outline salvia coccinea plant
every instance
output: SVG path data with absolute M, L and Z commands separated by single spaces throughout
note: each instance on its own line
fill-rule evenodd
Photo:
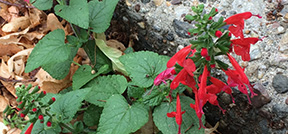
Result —
M 233 15 L 225 20 L 221 16 L 218 21 L 214 21 L 213 18 L 219 11 L 214 7 L 208 14 L 203 14 L 204 5 L 200 5 L 196 7 L 192 7 L 192 9 L 195 13 L 195 15 L 187 15 L 186 18 L 189 21 L 194 21 L 196 28 L 194 29 L 189 29 L 188 35 L 198 36 L 197 40 L 191 40 L 189 45 L 178 51 L 167 63 L 167 69 L 160 74 L 156 78 L 153 85 L 159 85 L 162 81 L 166 84 L 165 80 L 172 80 L 170 87 L 170 99 L 172 101 L 171 92 L 179 86 L 179 82 L 191 89 L 195 96 L 195 104 L 190 103 L 190 107 L 194 109 L 199 119 L 200 128 L 205 128 L 201 119 L 204 113 L 203 110 L 203 106 L 208 102 L 219 107 L 224 115 L 225 110 L 221 108 L 217 100 L 217 93 L 224 92 L 231 95 L 234 104 L 234 99 L 232 95 L 231 87 L 237 87 L 238 90 L 247 96 L 249 103 L 251 103 L 248 89 L 249 89 L 252 97 L 256 95 L 253 90 L 253 88 L 244 72 L 244 68 L 239 65 L 231 53 L 241 56 L 243 61 L 249 61 L 250 57 L 249 53 L 251 44 L 257 43 L 260 39 L 253 37 L 244 37 L 243 33 L 244 25 L 244 20 L 248 19 L 254 16 L 261 18 L 259 15 L 254 15 L 250 12 L 246 12 Z M 177 105 L 176 112 L 167 113 L 167 117 L 175 117 L 176 121 L 180 129 L 183 111 L 181 111 L 181 107 L 179 99 L 179 95 L 177 95 Z M 211 76 L 211 69 L 221 69 L 228 77 L 227 81 L 225 82 Z M 232 65 L 231 69 L 226 63 L 216 58 L 221 55 L 227 57 Z M 226 25 L 229 26 L 228 30 L 221 28 Z

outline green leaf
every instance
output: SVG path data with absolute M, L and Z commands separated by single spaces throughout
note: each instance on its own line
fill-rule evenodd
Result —
M 148 87 L 152 85 L 154 80 L 158 74 L 165 70 L 168 59 L 166 56 L 160 56 L 156 53 L 147 51 L 139 51 L 141 52 L 137 52 L 124 55 L 120 57 L 120 61 L 124 64 L 125 68 L 129 74 L 129 75 L 132 80 L 133 84 L 134 84 L 141 87 Z
M 93 74 L 92 71 L 92 67 L 88 65 L 84 65 L 80 66 L 73 76 L 72 79 L 73 81 L 72 86 L 73 90 L 79 89 L 87 83 L 94 78 L 98 76 L 104 72 L 107 71 L 108 67 L 108 65 L 104 65 L 99 69 L 97 73 Z
M 63 18 L 69 22 L 78 26 L 85 29 L 88 29 L 89 25 L 89 10 L 87 0 L 70 0 L 69 6 L 65 5 L 56 5 L 54 9 L 56 14 L 57 15 Z
M 91 104 L 85 112 L 84 111 L 83 121 L 87 126 L 91 126 L 98 125 L 101 113 L 102 113 L 103 108 L 97 106 L 92 104 L 92 106 Z
M 104 55 L 104 54 L 96 45 L 94 40 L 89 40 L 83 47 L 88 56 L 91 61 L 92 67 L 93 65 L 95 69 L 98 70 L 104 65 L 106 64 L 109 65 L 109 69 L 105 72 L 102 74 L 105 74 L 111 71 L 112 71 L 112 64 L 108 57 Z
M 176 99 L 174 99 L 172 103 L 164 102 L 159 106 L 154 109 L 153 118 L 153 120 L 158 129 L 164 133 L 165 134 L 176 134 L 178 131 L 178 126 L 175 120 L 175 118 L 168 118 L 166 114 L 173 111 L 176 111 Z M 181 130 L 182 134 L 188 129 L 189 130 L 185 133 L 188 134 L 204 134 L 204 129 L 202 129 L 198 130 L 199 126 L 199 121 L 197 116 L 194 110 L 190 107 L 190 103 L 193 103 L 194 105 L 194 100 L 188 97 L 184 96 L 180 96 L 181 106 L 182 110 L 185 111 L 186 111 L 182 116 L 182 120 Z
M 165 97 L 165 93 L 164 95 L 160 90 L 155 88 L 155 89 L 152 90 L 151 94 L 144 96 L 143 95 L 143 100 L 144 104 L 148 105 L 149 106 L 156 106 L 160 104 Z M 150 92 L 149 90 L 146 92 Z
M 66 61 L 68 59 L 71 52 L 70 47 L 64 43 L 65 38 L 65 34 L 63 30 L 62 29 L 58 29 L 56 30 L 55 30 L 46 35 L 44 38 L 39 41 L 32 51 L 29 57 L 26 65 L 25 70 L 26 73 L 30 72 L 38 67 L 43 65 L 57 63 Z
M 145 93 L 145 89 L 143 88 L 138 87 L 131 85 L 129 85 L 127 91 L 128 96 L 130 97 L 137 98 L 141 98 L 144 93 Z
M 125 69 L 123 64 L 119 61 L 119 57 L 123 56 L 122 55 L 122 52 L 119 50 L 115 48 L 110 47 L 109 48 L 103 40 L 97 39 L 96 40 L 96 44 L 103 53 L 110 59 L 112 63 L 112 67 L 114 71 L 117 71 L 123 73 L 125 75 L 127 75 L 127 73 Z
M 92 29 L 92 31 L 96 33 L 100 33 L 105 32 L 108 27 L 110 26 L 110 22 L 116 6 L 119 0 L 103 0 L 101 1 L 95 0 L 89 2 L 89 25 Z
M 123 96 L 119 95 L 113 95 L 108 99 L 106 104 L 101 115 L 99 124 L 98 133 L 105 134 L 126 134 L 134 132 L 141 128 L 148 120 L 148 110 L 144 108 L 144 105 L 139 103 L 135 104 L 131 106 L 129 105 Z
M 51 8 L 53 4 L 53 0 L 30 0 L 30 3 L 33 3 L 33 7 L 34 6 L 39 9 L 42 10 L 47 10 Z
M 85 89 L 78 90 L 69 92 L 63 95 L 56 100 L 52 105 L 50 111 L 52 114 L 56 114 L 58 120 L 64 123 L 67 123 L 71 121 L 73 117 L 81 106 L 81 102 L 85 99 L 84 98 L 90 90 L 89 88 L 85 88 Z
M 107 75 L 109 76 L 104 76 L 98 77 L 95 79 L 89 82 L 86 87 L 91 87 L 91 91 L 89 93 L 85 98 L 85 100 L 91 103 L 99 106 L 102 107 L 105 105 L 105 101 L 110 97 L 113 95 L 117 94 L 121 94 L 126 90 L 127 86 L 127 81 L 125 77 L 120 75 Z

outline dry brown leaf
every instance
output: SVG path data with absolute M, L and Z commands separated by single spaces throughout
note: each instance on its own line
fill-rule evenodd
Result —
M 34 31 L 35 32 L 30 32 L 23 35 L 23 37 L 24 37 L 31 41 L 35 39 L 39 40 L 43 38 L 45 35 L 45 34 Z
M 7 99 L 4 99 L 6 98 L 0 95 L 0 112 L 3 112 L 7 105 L 9 104 Z
M 47 26 L 45 30 L 43 30 L 45 33 L 49 31 L 53 31 L 57 29 L 62 29 L 64 30 L 66 35 L 69 33 L 66 33 L 66 32 L 63 26 L 58 19 L 53 13 L 50 13 L 47 17 Z
M 28 32 L 30 28 L 29 27 L 24 30 L 19 32 L 16 32 L 11 34 L 5 35 L 7 36 L 0 37 L 0 40 L 1 44 L 5 44 L 4 45 L 13 43 L 15 44 L 19 44 L 19 40 L 22 38 L 18 38 L 19 35 L 23 35 L 27 33 Z
M 22 76 L 23 71 L 24 73 L 25 66 L 24 64 L 26 60 L 24 57 L 28 57 L 28 54 L 29 56 L 33 49 L 34 48 L 29 48 L 31 49 L 26 49 L 21 51 L 14 55 L 9 59 L 7 63 L 8 67 L 8 70 L 13 79 L 16 76 L 14 75 L 18 76 Z
M 0 12 L 0 16 L 6 21 L 8 21 L 6 22 L 10 21 L 11 17 L 8 11 L 8 5 L 4 4 L 5 3 L 0 3 L 0 8 L 1 8 Z
M 120 42 L 116 40 L 112 39 L 110 40 L 109 40 L 106 42 L 107 46 L 118 49 L 119 50 L 123 52 L 126 50 L 126 47 Z
M 214 132 L 214 131 L 220 133 L 217 131 L 218 125 L 219 127 L 219 122 L 217 122 L 213 128 L 205 128 L 205 134 L 210 134 Z
M 13 20 L 14 19 L 20 17 L 18 16 L 19 12 L 19 10 L 16 6 L 12 6 L 8 8 L 9 15 L 11 16 L 9 20 L 7 21 L 9 22 Z
M 12 82 L 5 82 L 1 80 L 1 82 L 3 85 L 9 92 L 10 93 L 15 97 L 16 97 L 16 91 L 14 85 L 14 83 Z M 4 94 L 5 97 L 8 97 L 10 95 L 6 95 Z M 9 97 L 8 100 L 10 101 Z
M 0 57 L 4 56 L 5 55 L 13 55 L 18 52 L 22 50 L 18 45 L 14 44 L 6 45 L 0 44 L 0 51 L 1 49 L 0 53 Z
M 0 76 L 5 78 L 9 78 L 11 76 L 9 72 L 8 65 L 2 60 L 0 67 Z
M 36 8 L 31 8 L 29 11 L 29 16 L 30 24 L 31 22 L 30 28 L 33 28 L 39 25 L 45 20 L 46 20 L 47 16 L 44 12 Z
M 2 29 L 3 32 L 15 32 L 19 30 L 20 29 L 26 29 L 30 24 L 29 17 L 25 16 L 20 17 L 16 18 L 13 19 L 8 23 L 3 26 Z
M 7 133 L 8 134 L 19 134 L 23 131 L 22 130 L 17 128 L 12 128 L 14 129 L 10 129 Z

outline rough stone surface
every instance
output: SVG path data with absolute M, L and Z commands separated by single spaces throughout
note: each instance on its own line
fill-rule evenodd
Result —
M 188 23 L 184 21 L 184 16 L 188 14 L 193 14 L 190 7 L 204 3 L 206 13 L 213 7 L 218 8 L 219 14 L 212 18 L 216 20 L 222 16 L 226 18 L 237 13 L 249 11 L 256 15 L 257 14 L 262 15 L 262 20 L 254 16 L 245 21 L 245 26 L 244 31 L 249 30 L 250 32 L 245 32 L 245 37 L 260 37 L 262 40 L 251 46 L 250 52 L 251 60 L 244 64 L 246 73 L 251 83 L 257 85 L 254 89 L 259 90 L 259 96 L 251 99 L 252 104 L 249 104 L 246 96 L 233 89 L 233 95 L 236 103 L 232 105 L 231 98 L 225 94 L 219 94 L 219 102 L 222 107 L 228 111 L 223 115 L 218 107 L 209 105 L 204 108 L 206 115 L 206 121 L 213 126 L 218 122 L 220 123 L 218 130 L 221 133 L 250 134 L 255 133 L 268 134 L 272 133 L 279 134 L 286 134 L 288 130 L 287 102 L 284 101 L 288 98 L 288 93 L 281 93 L 273 88 L 273 80 L 280 72 L 284 77 L 288 76 L 288 24 L 287 20 L 288 6 L 288 0 L 217 0 L 181 0 L 181 3 L 176 5 L 171 4 L 172 0 L 163 0 L 162 5 L 156 6 L 152 0 L 131 0 L 131 6 L 127 6 L 124 0 L 120 0 L 120 2 L 113 17 L 112 23 L 118 27 L 112 27 L 107 31 L 110 33 L 107 37 L 119 40 L 127 46 L 132 43 L 134 50 L 150 50 L 161 54 L 165 54 L 171 56 L 177 51 L 185 46 L 189 45 L 189 40 L 193 40 L 195 37 L 186 35 L 188 27 L 193 27 L 193 23 Z M 213 74 L 220 78 L 226 78 L 222 71 L 214 71 Z M 241 63 L 241 57 L 234 55 L 236 60 Z M 218 57 L 228 63 L 227 57 Z M 134 9 L 136 5 L 140 6 L 139 12 Z M 282 3 L 284 6 L 282 10 L 280 8 Z
M 285 76 L 281 74 L 276 74 L 278 75 L 274 76 L 272 83 L 273 88 L 279 93 L 284 93 L 288 91 L 288 77 Z

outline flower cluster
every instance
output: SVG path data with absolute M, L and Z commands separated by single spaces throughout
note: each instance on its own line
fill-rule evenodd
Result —
M 203 5 L 199 5 L 198 7 L 192 7 L 192 9 L 197 15 L 186 15 L 186 20 L 195 21 L 199 22 L 194 25 L 199 28 L 193 29 L 189 29 L 189 35 L 197 35 L 199 36 L 197 40 L 190 41 L 191 44 L 177 52 L 167 63 L 168 72 L 173 72 L 170 70 L 175 69 L 177 74 L 174 79 L 173 74 L 165 77 L 157 77 L 157 84 L 162 81 L 162 82 L 169 79 L 173 79 L 170 85 L 171 90 L 169 96 L 171 101 L 172 99 L 171 94 L 172 90 L 176 89 L 179 85 L 181 83 L 192 89 L 195 96 L 195 104 L 190 103 L 190 107 L 194 109 L 199 119 L 200 128 L 204 128 L 204 126 L 201 119 L 204 113 L 203 110 L 204 105 L 208 102 L 218 107 L 225 113 L 224 109 L 220 107 L 217 98 L 217 94 L 223 91 L 231 96 L 234 104 L 234 99 L 232 95 L 232 91 L 231 87 L 237 87 L 240 92 L 247 95 L 249 103 L 251 103 L 249 94 L 247 88 L 248 86 L 252 98 L 255 94 L 253 88 L 244 72 L 244 70 L 229 53 L 234 53 L 240 56 L 245 61 L 250 61 L 250 45 L 259 42 L 258 38 L 251 37 L 245 38 L 243 34 L 244 24 L 244 20 L 248 19 L 253 16 L 262 17 L 258 15 L 254 15 L 250 12 L 247 12 L 234 15 L 225 20 L 221 17 L 218 21 L 213 21 L 213 17 L 217 14 L 218 10 L 214 7 L 208 14 L 202 15 L 203 9 Z M 176 112 L 167 113 L 167 117 L 176 117 L 176 121 L 180 128 L 182 118 L 181 106 L 180 104 L 179 95 L 177 95 L 177 105 Z M 210 73 L 213 68 L 221 69 L 228 77 L 226 83 L 210 75 Z M 215 57 L 221 55 L 227 56 L 234 69 L 228 68 L 229 66 Z M 220 27 L 228 25 L 230 29 L 225 30 Z M 231 39 L 232 34 L 236 39 Z M 163 71 L 167 73 L 167 70 Z M 209 85 L 206 83 L 212 83 Z
M 5 113 L 4 120 L 12 125 L 20 125 L 22 120 L 29 114 L 29 122 L 31 122 L 30 126 L 28 128 L 25 133 L 26 134 L 31 134 L 34 124 L 39 118 L 40 122 L 40 123 L 44 123 L 44 116 L 48 116 L 50 117 L 47 122 L 47 127 L 51 127 L 52 124 L 50 120 L 54 117 L 53 116 L 49 114 L 50 105 L 54 103 L 56 101 L 55 97 L 52 97 L 46 104 L 40 101 L 45 95 L 46 97 L 46 91 L 41 91 L 40 93 L 36 93 L 40 90 L 40 86 L 36 86 L 31 92 L 29 92 L 33 85 L 29 84 L 26 88 L 23 84 L 21 87 L 16 88 L 16 96 L 17 94 L 16 100 L 18 103 L 18 107 L 17 105 L 16 109 L 19 113 L 19 115 L 17 119 L 17 114 L 13 114 L 15 115 L 10 120 L 9 115 L 14 113 L 16 111 L 9 106 L 7 106 L 4 113 Z

